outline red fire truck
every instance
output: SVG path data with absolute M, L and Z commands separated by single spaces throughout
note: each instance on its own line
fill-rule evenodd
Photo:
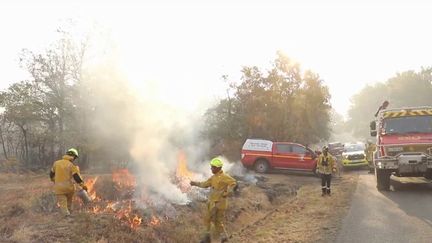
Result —
M 387 109 L 388 102 L 385 102 L 376 113 L 376 120 L 371 122 L 370 126 L 371 130 L 371 136 L 376 136 L 377 144 L 377 149 L 374 153 L 373 164 L 374 164 L 378 190 L 390 190 L 390 176 L 393 175 L 401 177 L 425 177 L 432 180 L 432 107 L 423 107 L 401 108 Z

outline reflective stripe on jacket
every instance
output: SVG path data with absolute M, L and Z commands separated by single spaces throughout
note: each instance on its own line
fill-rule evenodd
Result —
M 335 168 L 336 170 L 336 164 L 334 159 L 333 156 L 328 153 L 326 157 L 323 153 L 319 156 L 317 164 L 319 173 L 324 174 L 332 174 L 332 172 Z

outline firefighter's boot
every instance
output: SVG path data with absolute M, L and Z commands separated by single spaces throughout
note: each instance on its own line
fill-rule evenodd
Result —
M 229 242 L 228 241 L 228 237 L 226 236 L 222 236 L 221 239 L 221 243 Z
M 322 196 L 325 196 L 327 193 L 326 188 L 322 188 Z
M 200 241 L 200 243 L 211 243 L 211 240 L 210 233 L 206 233 Z
M 328 187 L 326 191 L 327 195 L 331 196 L 331 189 L 329 188 Z

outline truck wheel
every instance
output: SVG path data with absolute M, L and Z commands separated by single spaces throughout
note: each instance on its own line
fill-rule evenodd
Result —
M 427 170 L 426 175 L 425 173 L 425 178 L 431 180 L 432 180 L 432 170 Z
M 374 174 L 375 172 L 375 170 L 373 166 L 369 165 L 368 168 L 370 174 Z
M 380 191 L 389 191 L 390 189 L 390 180 L 391 172 L 387 170 L 380 169 L 376 169 L 375 173 L 376 175 L 377 185 L 377 189 Z
M 260 159 L 256 161 L 254 165 L 254 168 L 257 173 L 266 173 L 268 171 L 269 167 L 269 165 L 267 161 L 263 159 Z

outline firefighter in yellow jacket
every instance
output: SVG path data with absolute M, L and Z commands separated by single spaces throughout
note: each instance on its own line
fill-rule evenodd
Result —
M 376 149 L 376 145 L 370 141 L 368 139 L 365 151 L 367 162 L 368 160 L 369 169 L 369 173 L 373 173 L 374 169 L 373 160 L 373 153 L 374 153 Z
M 335 160 L 331 154 L 327 151 L 329 150 L 327 146 L 324 146 L 322 150 L 322 154 L 319 156 L 317 164 L 319 173 L 321 174 L 322 182 L 322 196 L 329 195 L 330 197 L 331 193 L 331 187 L 330 189 L 331 184 L 332 172 L 336 172 L 336 165 Z
M 227 208 L 227 197 L 231 194 L 236 185 L 236 180 L 222 171 L 223 161 L 219 158 L 215 158 L 210 161 L 211 168 L 213 175 L 207 180 L 203 182 L 197 182 L 191 181 L 191 186 L 197 186 L 202 188 L 206 188 L 211 187 L 211 192 L 208 199 L 207 206 L 207 211 L 205 216 L 204 221 L 206 228 L 205 236 L 201 242 L 211 242 L 210 231 L 211 233 L 211 224 L 214 224 L 216 236 L 221 236 L 221 242 L 225 242 L 228 241 L 228 236 L 223 222 L 225 216 L 225 212 Z
M 61 211 L 65 216 L 69 216 L 72 208 L 72 202 L 73 196 L 75 192 L 75 187 L 74 182 L 81 186 L 84 190 L 88 190 L 80 174 L 79 168 L 73 163 L 78 157 L 78 152 L 75 148 L 70 148 L 66 153 L 61 160 L 55 161 L 51 169 L 50 174 L 50 178 L 54 183 L 54 192 L 56 195 L 59 206 Z

